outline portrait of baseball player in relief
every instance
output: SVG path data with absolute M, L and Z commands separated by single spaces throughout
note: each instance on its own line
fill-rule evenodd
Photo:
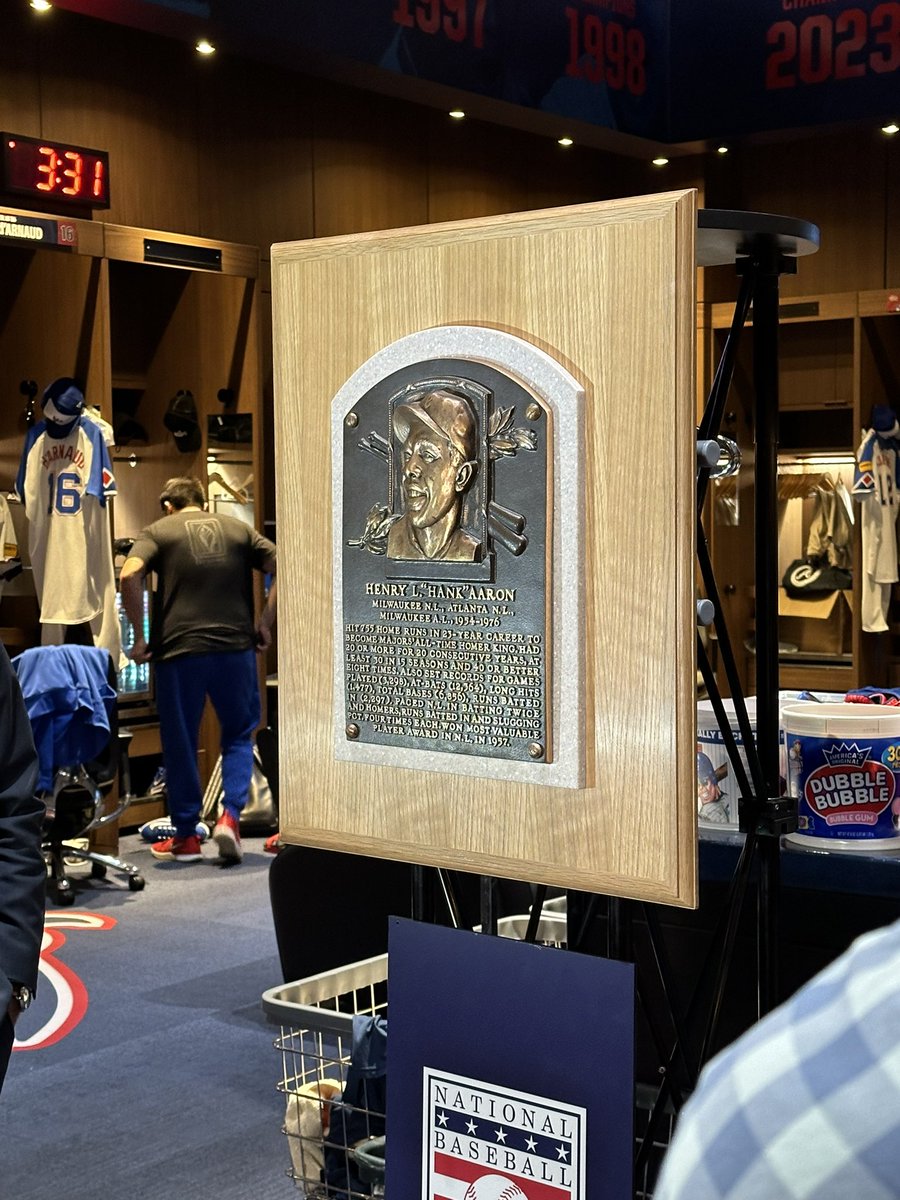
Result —
M 393 559 L 470 562 L 480 557 L 481 541 L 461 526 L 463 497 L 474 481 L 478 470 L 476 417 L 464 396 L 439 388 L 394 409 L 392 420 L 393 430 L 400 447 L 400 467 L 403 514 L 391 525 L 387 542 L 387 557 Z
M 492 390 L 468 378 L 431 375 L 408 384 L 387 398 L 383 429 L 388 438 L 374 428 L 357 440 L 355 448 L 379 459 L 387 468 L 387 504 L 377 500 L 369 506 L 360 536 L 349 538 L 347 544 L 399 564 L 418 564 L 428 573 L 430 564 L 439 571 L 442 564 L 459 564 L 460 570 L 485 569 L 498 543 L 516 558 L 528 548 L 527 515 L 494 499 L 493 465 L 499 459 L 515 460 L 519 451 L 536 452 L 537 436 L 533 429 L 518 425 L 516 405 L 497 404 Z M 357 402 L 353 415 L 356 421 L 364 402 Z

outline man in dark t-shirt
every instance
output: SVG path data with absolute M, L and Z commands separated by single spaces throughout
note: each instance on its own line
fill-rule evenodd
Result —
M 248 797 L 253 767 L 253 737 L 261 716 L 255 653 L 269 647 L 276 606 L 276 550 L 274 544 L 239 519 L 205 512 L 205 495 L 198 479 L 178 478 L 167 481 L 160 498 L 164 516 L 140 532 L 120 573 L 123 605 L 136 630 L 142 630 L 142 582 L 149 571 L 157 574 L 149 642 L 138 636 L 129 654 L 134 661 L 155 663 L 156 693 L 170 814 L 175 830 L 174 836 L 150 847 L 154 857 L 190 863 L 203 857 L 196 829 L 202 802 L 197 756 L 199 725 L 208 695 L 221 725 L 223 812 L 212 834 L 223 860 L 239 861 L 242 856 L 238 819 Z M 253 569 L 273 575 L 267 602 L 259 621 L 255 624 L 252 579 Z

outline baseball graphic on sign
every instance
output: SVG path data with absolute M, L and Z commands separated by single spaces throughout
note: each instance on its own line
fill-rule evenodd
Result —
M 488 1175 L 480 1178 L 470 1183 L 464 1195 L 464 1200 L 527 1200 L 526 1195 L 515 1182 L 505 1177 L 497 1175 Z

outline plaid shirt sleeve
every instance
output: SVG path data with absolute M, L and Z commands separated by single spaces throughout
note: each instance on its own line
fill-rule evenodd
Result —
M 653 1200 L 894 1200 L 900 1193 L 900 920 L 885 929 L 862 936 L 843 955 L 709 1063 L 700 1076 L 697 1089 L 683 1109 L 657 1185 Z

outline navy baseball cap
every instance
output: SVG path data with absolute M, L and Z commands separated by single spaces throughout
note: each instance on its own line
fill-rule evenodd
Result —
M 895 436 L 897 431 L 897 416 L 894 410 L 890 405 L 880 404 L 875 404 L 872 409 L 871 418 L 871 424 L 874 431 L 881 434 Z
M 717 782 L 715 769 L 709 757 L 704 752 L 697 752 L 697 779 L 698 785 Z
M 83 392 L 76 380 L 70 377 L 60 377 L 51 383 L 45 390 L 42 397 L 42 407 L 45 420 L 58 424 L 69 424 L 80 415 L 84 407 L 85 400 Z

